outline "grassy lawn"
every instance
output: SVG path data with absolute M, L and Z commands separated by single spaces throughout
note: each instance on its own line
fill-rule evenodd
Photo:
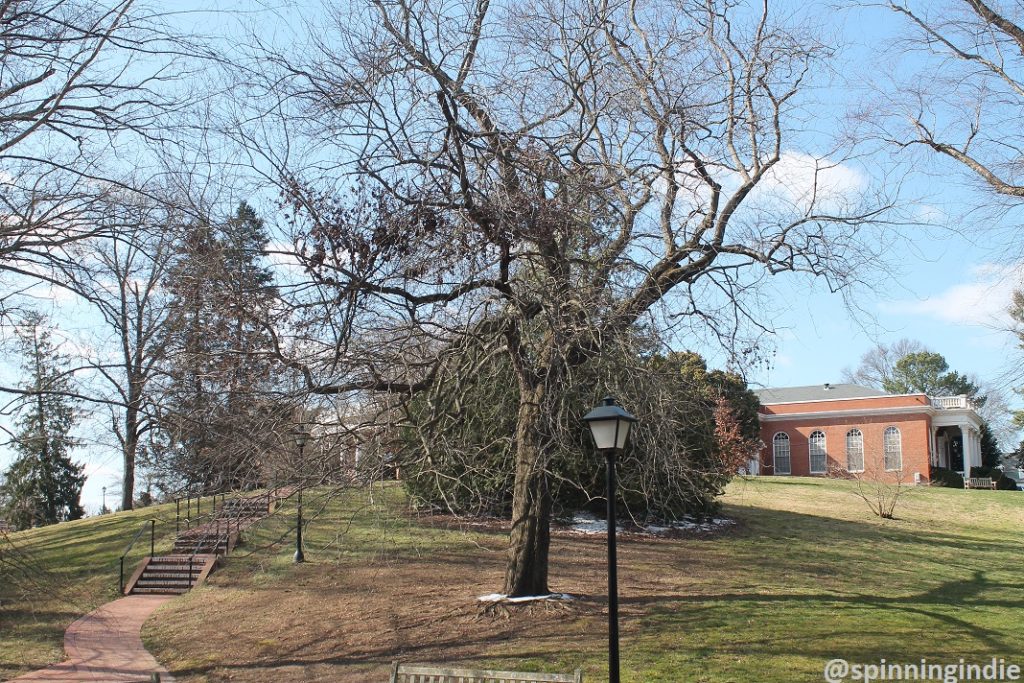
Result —
M 1024 598 L 1024 569 L 1019 561 L 1024 524 L 1024 493 L 915 489 L 903 500 L 896 521 L 875 520 L 845 482 L 802 479 L 759 479 L 732 483 L 725 501 L 725 513 L 739 521 L 738 527 L 718 537 L 665 540 L 625 537 L 620 546 L 623 680 L 638 683 L 665 681 L 821 681 L 824 662 L 837 656 L 860 662 L 977 659 L 1024 656 L 1019 627 Z M 263 680 L 385 681 L 389 661 L 458 662 L 480 666 L 567 670 L 581 665 L 589 682 L 606 680 L 605 550 L 603 538 L 555 533 L 551 588 L 579 597 L 569 605 L 486 612 L 474 600 L 501 587 L 506 537 L 500 528 L 461 529 L 443 520 L 410 518 L 401 513 L 401 492 L 392 488 L 319 501 L 320 512 L 307 532 L 307 565 L 291 565 L 293 511 L 285 506 L 209 585 L 176 602 L 146 626 L 145 641 L 175 674 L 188 681 Z
M 738 520 L 736 527 L 713 537 L 654 539 L 625 534 L 619 548 L 623 680 L 638 683 L 690 681 L 821 681 L 825 661 L 840 657 L 856 662 L 976 661 L 982 663 L 994 656 L 1024 664 L 1020 614 L 1024 604 L 1024 569 L 1020 561 L 1024 524 L 1024 493 L 915 488 L 903 499 L 894 522 L 875 519 L 845 481 L 768 478 L 732 482 L 724 502 L 724 514 Z M 399 487 L 332 493 L 307 494 L 306 565 L 292 565 L 294 509 L 288 502 L 259 526 L 208 584 L 162 608 L 146 625 L 143 639 L 158 658 L 182 681 L 385 681 L 391 660 L 556 671 L 583 667 L 587 682 L 606 681 L 606 580 L 604 537 L 555 532 L 552 545 L 551 588 L 577 596 L 574 602 L 514 609 L 482 610 L 475 597 L 501 589 L 507 534 L 499 525 L 462 526 L 450 519 L 408 515 Z M 39 666 L 55 642 L 30 624 L 55 624 L 78 616 L 61 607 L 61 618 L 9 612 L 6 598 L 0 616 L 15 618 L 14 638 L 4 622 L 0 628 L 0 653 L 19 643 L 19 653 L 0 655 L 6 672 L 29 667 L 20 660 L 30 652 Z M 15 542 L 43 554 L 42 535 L 59 531 L 39 530 Z
M 174 540 L 174 505 L 163 505 L 142 510 L 101 516 L 10 534 L 5 538 L 0 534 L 0 679 L 8 679 L 32 669 L 40 668 L 63 659 L 63 633 L 70 623 L 97 606 L 117 597 L 119 559 L 132 536 L 149 519 L 158 519 L 155 529 L 157 553 L 168 550 Z M 125 563 L 126 581 L 138 562 L 149 550 L 149 530 L 134 546 Z

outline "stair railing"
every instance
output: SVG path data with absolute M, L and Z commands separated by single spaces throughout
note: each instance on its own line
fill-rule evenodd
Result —
M 193 549 L 192 553 L 189 557 L 188 580 L 188 586 L 190 590 L 194 585 L 193 569 L 194 565 L 194 560 L 197 554 L 202 554 L 204 539 L 199 537 Z M 219 544 L 219 535 L 214 542 Z M 216 547 L 214 547 L 214 554 L 216 554 Z
M 150 530 L 150 550 L 149 557 L 152 558 L 154 554 L 155 542 L 155 519 L 150 519 L 143 523 L 130 541 L 119 559 L 119 594 L 124 594 L 124 562 L 126 557 L 146 529 L 147 524 Z
M 176 534 L 180 534 L 181 528 L 181 523 L 184 522 L 186 530 L 190 529 L 194 522 L 201 523 L 203 518 L 202 511 L 202 502 L 204 497 L 201 493 L 196 495 L 189 493 L 184 496 L 179 497 L 175 499 L 176 511 L 175 530 Z M 220 503 L 222 508 L 226 495 L 224 492 L 217 494 L 217 493 L 206 496 L 211 507 L 211 511 L 209 515 L 211 519 L 216 513 L 218 496 L 220 499 Z M 181 502 L 185 502 L 185 514 L 183 518 Z M 192 512 L 194 502 L 195 517 Z
M 225 505 L 226 493 L 212 494 L 206 498 L 212 498 L 209 512 L 203 515 L 201 497 L 188 495 L 176 499 L 176 531 L 180 531 L 181 522 L 185 521 L 186 529 L 208 523 L 212 526 L 212 534 L 195 536 L 195 541 L 191 548 L 188 565 L 188 588 L 195 586 L 193 576 L 195 556 L 204 554 L 207 544 L 213 543 L 212 552 L 217 556 L 220 543 L 224 543 L 225 556 L 230 553 L 230 548 L 233 520 L 235 535 L 240 534 L 242 517 L 249 518 L 252 513 L 245 507 L 254 501 L 258 503 L 261 513 L 267 514 L 273 497 L 269 492 L 252 498 L 233 498 L 234 503 L 230 506 Z M 185 517 L 182 516 L 181 502 L 185 502 Z M 195 503 L 195 516 L 193 516 L 193 499 Z M 218 495 L 220 499 L 218 508 Z

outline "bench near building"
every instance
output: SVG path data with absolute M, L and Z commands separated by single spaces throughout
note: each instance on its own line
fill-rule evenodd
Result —
M 760 414 L 761 438 L 764 445 L 759 463 L 753 463 L 762 475 L 825 476 L 856 475 L 875 480 L 928 483 L 933 466 L 961 472 L 966 480 L 970 477 L 970 468 L 981 466 L 980 431 L 982 420 L 971 401 L 966 396 L 930 397 L 923 393 L 894 395 L 872 388 L 848 384 L 825 384 L 812 386 L 764 389 L 756 392 L 761 402 Z

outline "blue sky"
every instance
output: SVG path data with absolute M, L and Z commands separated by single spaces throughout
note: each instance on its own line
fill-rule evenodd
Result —
M 976 374 L 987 381 L 995 381 L 1009 369 L 1016 338 L 1004 331 L 1007 324 L 1005 313 L 1014 284 L 1020 285 L 1020 271 L 999 262 L 999 254 L 954 233 L 941 238 L 922 230 L 922 253 L 900 259 L 901 274 L 878 289 L 862 289 L 855 294 L 862 311 L 848 311 L 839 295 L 817 289 L 808 291 L 801 282 L 778 283 L 779 294 L 791 302 L 774 317 L 777 329 L 775 358 L 771 368 L 752 372 L 750 381 L 768 386 L 790 386 L 841 381 L 842 369 L 855 366 L 863 354 L 880 342 L 890 343 L 904 337 L 919 340 L 933 350 L 943 354 L 955 370 Z
M 855 366 L 862 354 L 880 342 L 889 343 L 908 336 L 943 354 L 954 369 L 994 382 L 1020 360 L 1014 338 L 1004 331 L 1010 294 L 1021 282 L 1022 269 L 1014 265 L 1012 238 L 1024 245 L 1024 232 L 1018 228 L 1019 211 L 978 213 L 989 197 L 955 165 L 928 158 L 893 157 L 887 150 L 861 158 L 847 167 L 850 192 L 858 191 L 860 175 L 876 183 L 895 176 L 905 182 L 903 192 L 909 211 L 932 226 L 904 228 L 902 246 L 891 253 L 890 272 L 873 287 L 863 287 L 855 292 L 856 312 L 847 308 L 842 297 L 798 277 L 779 276 L 766 285 L 777 303 L 775 309 L 763 311 L 777 332 L 772 342 L 776 351 L 769 367 L 754 369 L 747 378 L 756 386 L 789 386 L 841 381 L 843 368 Z M 815 2 L 808 11 L 841 46 L 834 78 L 818 86 L 819 116 L 810 120 L 808 133 L 796 153 L 827 154 L 833 135 L 845 126 L 843 117 L 849 108 L 870 95 L 869 78 L 884 68 L 894 73 L 919 66 L 912 61 L 901 65 L 876 47 L 888 44 L 897 27 L 892 13 L 875 9 L 841 12 L 824 11 L 827 4 Z M 103 485 L 115 490 L 120 477 L 119 454 L 112 444 L 95 441 L 103 430 L 85 434 L 92 444 L 78 455 L 87 462 L 89 476 L 83 498 L 89 512 L 98 510 Z M 63 321 L 69 344 L 86 347 L 98 341 L 90 337 L 86 323 L 70 314 L 70 300 L 62 299 L 51 304 Z M 13 457 L 0 450 L 0 467 Z
M 777 330 L 775 359 L 770 368 L 751 372 L 750 382 L 766 386 L 790 386 L 840 381 L 843 368 L 856 366 L 861 355 L 880 342 L 890 343 L 904 337 L 918 340 L 945 356 L 953 369 L 978 375 L 982 380 L 997 382 L 1021 362 L 1015 337 L 1005 331 L 1010 324 L 1006 312 L 1013 289 L 1023 287 L 1021 209 L 1001 206 L 978 180 L 955 163 L 923 150 L 895 151 L 884 146 L 874 148 L 857 161 L 856 172 L 868 175 L 874 183 L 900 181 L 905 209 L 923 225 L 902 229 L 906 239 L 892 254 L 888 274 L 876 287 L 856 290 L 857 311 L 846 310 L 841 297 L 827 292 L 823 287 L 808 288 L 803 280 L 780 280 L 773 284 L 787 305 L 772 316 Z M 894 47 L 903 26 L 891 10 L 842 3 L 837 11 L 822 11 L 826 3 L 796 4 L 816 19 L 824 34 L 833 36 L 837 49 L 837 71 L 830 84 L 821 87 L 819 102 L 833 117 L 818 118 L 809 146 L 827 145 L 833 134 L 849 126 L 849 114 L 879 98 L 877 87 L 897 90 L 892 84 L 933 73 L 925 56 Z M 939 2 L 928 8 L 941 12 Z

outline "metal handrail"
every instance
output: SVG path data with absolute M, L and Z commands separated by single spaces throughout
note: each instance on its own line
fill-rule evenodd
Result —
M 176 507 L 175 532 L 177 535 L 181 530 L 181 522 L 184 521 L 186 526 L 186 530 L 190 529 L 193 522 L 198 521 L 203 519 L 202 510 L 202 500 L 204 496 L 202 494 L 194 495 L 190 493 L 174 499 Z M 222 508 L 226 494 L 222 492 L 220 493 L 211 494 L 206 498 L 213 498 L 212 505 L 211 517 L 216 513 L 217 503 L 217 497 L 220 496 Z M 182 518 L 181 502 L 186 502 L 185 516 Z M 195 500 L 195 506 L 196 516 L 192 517 L 192 504 Z
M 196 555 L 202 554 L 203 544 L 202 538 L 197 540 L 195 548 L 189 558 L 188 577 L 188 586 L 190 589 L 194 586 L 193 579 L 193 568 Z M 216 555 L 216 546 L 220 543 L 219 530 L 218 534 L 214 541 L 214 555 Z
M 119 559 L 119 593 L 124 594 L 124 560 L 142 534 L 145 530 L 147 523 L 150 527 L 150 552 L 149 557 L 152 558 L 154 554 L 155 544 L 155 527 L 156 519 L 150 519 L 145 521 L 129 542 L 123 553 Z
M 210 521 L 216 525 L 212 540 L 213 550 L 212 554 L 217 555 L 219 545 L 223 539 L 225 547 L 225 555 L 229 554 L 231 538 L 231 522 L 234 518 L 236 533 L 240 533 L 240 520 L 237 510 L 232 510 L 229 515 L 224 515 L 224 495 L 220 494 L 222 498 L 220 512 L 216 507 L 216 500 L 214 500 L 214 509 L 209 513 Z M 189 557 L 188 574 L 188 582 L 189 588 L 193 587 L 193 573 L 195 556 L 203 554 L 204 546 L 204 540 L 200 537 Z M 221 531 L 221 522 L 222 518 L 225 523 L 224 532 Z

